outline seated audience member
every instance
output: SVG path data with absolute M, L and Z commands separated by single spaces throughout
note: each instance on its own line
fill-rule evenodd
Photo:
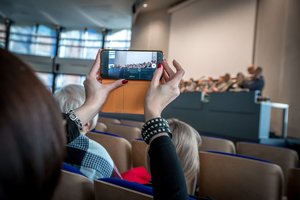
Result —
M 244 90 L 243 88 L 244 80 L 245 82 L 245 77 L 243 73 L 239 72 L 240 73 L 237 73 L 235 80 L 232 85 L 229 89 L 231 90 L 229 91 L 240 91 Z
M 254 73 L 252 79 L 248 80 L 245 80 L 243 84 L 243 88 L 250 89 L 248 90 L 253 91 L 257 90 L 262 91 L 264 87 L 265 81 L 264 83 L 264 78 L 262 74 L 262 69 L 261 67 L 257 67 L 254 71 Z
M 98 143 L 92 140 L 85 136 L 86 133 L 95 128 L 98 118 L 97 114 L 88 123 L 82 124 L 81 133 L 77 138 L 67 144 L 67 154 L 65 162 L 73 166 L 79 170 L 91 180 L 91 181 L 95 179 L 111 177 L 113 173 L 114 164 L 112 159 L 104 147 Z M 79 85 L 75 85 L 67 85 L 57 92 L 56 92 L 54 96 L 59 104 L 60 108 L 63 113 L 67 113 L 82 106 L 85 100 L 85 90 L 83 86 Z M 115 172 L 119 175 L 118 171 Z
M 1 115 L 0 124 L 0 151 L 1 155 L 0 178 L 0 200 L 11 199 L 51 199 L 55 188 L 58 182 L 64 156 L 65 144 L 65 133 L 63 127 L 63 121 L 58 107 L 53 97 L 28 66 L 15 56 L 7 51 L 0 49 L 1 94 L 0 98 L 1 100 L 0 108 Z
M 172 133 L 172 141 L 175 146 L 177 154 L 179 158 L 183 170 L 188 191 L 190 195 L 195 195 L 196 184 L 199 173 L 200 168 L 199 163 L 199 149 L 202 142 L 200 134 L 193 128 L 189 125 L 177 119 L 168 119 L 169 126 Z
M 195 82 L 193 78 L 189 78 L 191 79 L 188 81 L 186 86 L 185 87 L 185 92 L 194 92 L 195 90 L 196 85 Z

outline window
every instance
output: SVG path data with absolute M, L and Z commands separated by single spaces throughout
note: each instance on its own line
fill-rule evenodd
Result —
M 70 84 L 78 84 L 83 85 L 84 79 L 85 81 L 85 76 L 75 75 L 69 75 L 63 74 L 59 74 L 56 78 L 56 84 L 55 82 L 56 90 L 56 91 L 61 89 L 63 87 Z
M 0 24 L 0 48 L 5 48 L 6 33 L 6 28 L 5 24 Z
M 59 50 L 59 57 L 77 58 L 90 59 L 94 59 L 96 54 L 97 54 L 98 49 L 102 47 L 102 33 L 99 33 L 93 30 L 80 31 L 78 30 L 72 30 L 70 31 L 66 31 L 61 33 L 60 43 Z
M 9 49 L 10 50 L 17 53 L 26 54 L 46 56 L 53 56 L 55 55 L 56 47 L 56 31 L 46 26 L 40 25 L 36 25 L 38 26 L 11 26 L 10 34 Z
M 127 29 L 123 29 L 125 30 L 111 31 L 109 31 L 106 37 L 105 42 L 105 48 L 110 49 L 121 49 L 128 50 L 130 46 L 131 36 L 131 30 Z
M 36 72 L 37 77 L 38 77 L 47 88 L 50 92 L 52 92 L 53 78 L 53 74 L 51 73 L 46 73 Z

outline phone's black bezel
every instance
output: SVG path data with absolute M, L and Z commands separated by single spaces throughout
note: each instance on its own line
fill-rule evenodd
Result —
M 101 60 L 100 65 L 100 75 L 102 79 L 112 79 L 116 80 L 121 78 L 111 77 L 108 74 L 108 61 L 109 51 L 124 51 L 129 52 L 127 51 L 138 52 L 157 52 L 157 62 L 160 63 L 163 61 L 163 52 L 160 50 L 125 50 L 107 49 L 103 49 L 101 52 L 100 56 Z M 127 80 L 151 80 L 149 79 L 133 79 L 127 78 Z

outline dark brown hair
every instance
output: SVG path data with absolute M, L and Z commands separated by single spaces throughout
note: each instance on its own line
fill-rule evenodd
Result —
M 62 117 L 58 108 L 51 94 L 38 79 L 29 67 L 15 56 L 8 52 L 0 49 L 0 128 L 0 199 L 15 199 L 19 197 L 23 199 L 50 199 L 58 180 L 64 155 L 65 136 Z

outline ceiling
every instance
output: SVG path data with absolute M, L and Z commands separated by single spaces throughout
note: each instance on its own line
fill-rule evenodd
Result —
M 136 0 L 0 0 L 0 16 L 11 19 L 17 24 L 34 24 L 38 23 L 48 25 L 57 25 L 69 28 L 101 28 L 114 29 L 131 28 L 132 22 L 132 7 Z M 144 8 L 140 6 L 141 12 L 152 11 L 161 8 L 168 7 L 179 1 L 177 0 L 145 0 L 144 2 L 148 3 L 148 7 Z M 144 1 L 139 0 L 140 3 Z

